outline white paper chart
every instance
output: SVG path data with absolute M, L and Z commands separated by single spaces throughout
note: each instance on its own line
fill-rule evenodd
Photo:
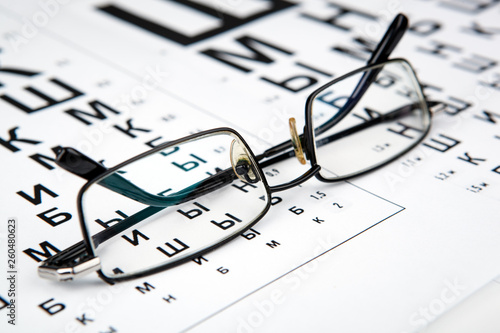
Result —
M 4 275 L 0 280 L 0 331 L 5 332 L 282 332 L 417 332 L 500 274 L 500 4 L 499 0 L 317 1 L 276 0 L 272 1 L 215 0 L 211 1 L 78 1 L 47 0 L 18 2 L 5 0 L 0 2 L 0 227 L 0 266 Z M 84 181 L 54 165 L 54 148 L 72 146 L 109 167 L 167 141 L 215 127 L 230 127 L 242 134 L 256 154 L 289 138 L 288 118 L 295 117 L 301 130 L 304 125 L 304 107 L 307 96 L 322 84 L 363 65 L 395 15 L 400 12 L 407 14 L 411 25 L 392 56 L 406 58 L 413 64 L 428 99 L 441 102 L 435 107 L 431 131 L 420 145 L 384 168 L 344 183 L 323 183 L 313 178 L 299 187 L 274 194 L 270 211 L 260 222 L 228 244 L 197 259 L 160 273 L 110 286 L 94 273 L 72 282 L 54 282 L 40 278 L 36 269 L 42 260 L 82 240 L 75 199 Z M 270 184 L 279 184 L 308 170 L 294 160 L 287 160 L 264 171 Z

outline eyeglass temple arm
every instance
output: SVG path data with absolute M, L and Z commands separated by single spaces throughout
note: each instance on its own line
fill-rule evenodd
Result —
M 402 14 L 398 14 L 391 24 L 381 40 L 377 45 L 370 58 L 367 62 L 367 65 L 371 65 L 382 62 L 387 60 L 392 52 L 399 42 L 407 29 L 408 24 L 408 20 L 406 16 Z M 337 115 L 315 130 L 316 134 L 320 134 L 334 126 L 337 123 L 357 104 L 370 85 L 375 79 L 379 71 L 371 71 L 364 74 L 343 108 Z M 291 141 L 286 141 L 275 146 L 267 150 L 257 157 L 258 160 L 278 154 L 293 147 Z M 304 135 L 300 135 L 300 140 L 304 140 Z M 291 156 L 294 156 L 292 151 Z
M 406 16 L 400 13 L 393 19 L 393 20 L 383 37 L 378 44 L 373 52 L 371 58 L 367 61 L 367 65 L 370 65 L 386 61 L 401 39 L 406 31 L 408 26 L 408 20 Z
M 93 179 L 99 176 L 104 173 L 108 169 L 101 164 L 97 162 L 75 149 L 70 147 L 58 147 L 54 149 L 54 153 L 56 154 L 55 163 L 60 167 L 71 173 L 87 180 Z
M 399 42 L 406 31 L 408 26 L 408 19 L 402 14 L 398 14 L 394 19 L 381 40 L 376 47 L 367 63 L 368 66 L 386 61 Z M 330 129 L 347 115 L 357 104 L 373 82 L 382 69 L 381 67 L 364 73 L 357 85 L 340 111 L 329 121 L 323 124 L 314 130 L 317 135 Z
M 146 191 L 124 178 L 118 173 L 111 174 L 97 183 L 115 192 L 142 203 L 153 206 L 161 206 L 165 207 L 179 204 L 211 192 L 228 184 L 237 178 L 232 169 L 218 170 L 215 174 L 204 180 L 179 191 L 174 195 L 165 196 L 152 194 Z M 56 164 L 62 168 L 76 175 L 88 180 L 96 178 L 103 174 L 107 168 L 85 155 L 75 149 L 68 147 L 56 149 Z

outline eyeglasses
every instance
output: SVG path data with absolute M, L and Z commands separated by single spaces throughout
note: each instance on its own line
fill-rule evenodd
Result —
M 71 148 L 62 148 L 57 154 L 57 165 L 88 180 L 78 194 L 78 212 L 84 240 L 45 260 L 39 268 L 39 275 L 58 280 L 67 280 L 95 270 L 108 282 L 115 282 L 155 273 L 201 256 L 233 239 L 258 222 L 270 208 L 272 194 L 299 185 L 314 176 L 321 181 L 332 182 L 348 179 L 376 169 L 396 159 L 410 150 L 424 138 L 430 128 L 431 116 L 420 85 L 409 63 L 402 59 L 386 60 L 407 28 L 407 20 L 401 13 L 395 19 L 372 55 L 367 66 L 335 79 L 313 92 L 307 99 L 304 134 L 298 135 L 294 119 L 290 118 L 291 141 L 281 143 L 256 156 L 239 133 L 229 128 L 212 129 L 166 143 L 109 169 Z M 309 169 L 299 177 L 284 184 L 269 186 L 262 169 L 294 156 L 303 164 L 310 163 Z

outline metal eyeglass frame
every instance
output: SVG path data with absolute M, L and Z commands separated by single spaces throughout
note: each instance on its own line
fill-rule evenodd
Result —
M 402 59 L 388 60 L 389 55 L 396 46 L 407 29 L 408 21 L 404 15 L 398 14 L 377 46 L 366 66 L 331 81 L 313 92 L 306 100 L 305 125 L 303 134 L 293 139 L 277 145 L 256 156 L 249 150 L 250 157 L 258 163 L 257 173 L 264 184 L 268 195 L 297 186 L 314 176 L 324 182 L 333 182 L 340 181 L 360 175 L 381 167 L 400 157 L 416 146 L 429 131 L 430 124 L 419 140 L 388 160 L 353 175 L 331 179 L 323 178 L 319 173 L 321 166 L 317 164 L 315 136 L 331 128 L 350 112 L 376 78 L 381 69 L 381 64 L 394 61 L 406 61 Z M 71 148 L 62 148 L 56 151 L 56 163 L 66 170 L 87 180 L 78 195 L 78 213 L 83 236 L 83 240 L 43 261 L 38 270 L 40 276 L 54 280 L 65 281 L 96 270 L 100 277 L 109 283 L 132 279 L 162 271 L 198 257 L 226 243 L 242 233 L 237 233 L 213 246 L 199 251 L 181 260 L 171 263 L 164 264 L 142 272 L 121 277 L 109 277 L 101 272 L 99 257 L 94 254 L 94 246 L 107 240 L 166 207 L 189 201 L 227 185 L 238 177 L 232 169 L 224 170 L 184 190 L 187 194 L 174 196 L 158 197 L 146 193 L 139 188 L 123 179 L 118 181 L 120 186 L 99 182 L 106 187 L 151 206 L 94 235 L 90 236 L 84 221 L 82 206 L 82 195 L 89 186 L 108 177 L 124 166 L 151 154 L 186 141 L 221 132 L 228 132 L 237 137 L 248 147 L 244 140 L 235 130 L 228 128 L 219 128 L 198 133 L 163 144 L 124 162 L 110 169 Z M 354 91 L 337 115 L 315 130 L 312 124 L 312 103 L 315 97 L 326 88 L 347 77 L 360 72 L 364 72 Z M 297 144 L 303 146 L 305 158 L 310 161 L 310 169 L 291 182 L 269 187 L 261 169 L 281 161 L 297 155 L 293 148 Z M 331 136 L 326 140 L 330 142 L 341 136 L 347 135 L 384 121 L 394 119 L 399 113 L 407 111 L 401 109 L 373 119 L 340 133 Z M 245 228 L 244 232 L 253 226 L 266 214 L 270 207 L 270 201 L 259 216 Z M 426 102 L 427 106 L 434 106 L 436 102 Z M 425 112 L 432 116 L 427 107 Z M 126 187 L 126 194 L 122 191 Z

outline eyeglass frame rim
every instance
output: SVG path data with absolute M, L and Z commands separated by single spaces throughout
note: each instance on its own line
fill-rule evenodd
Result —
M 316 140 L 313 126 L 312 115 L 312 105 L 314 100 L 322 91 L 338 82 L 358 73 L 365 72 L 373 68 L 382 67 L 390 63 L 403 63 L 407 65 L 416 82 L 419 95 L 421 96 L 423 109 L 423 113 L 428 116 L 429 124 L 419 139 L 400 152 L 384 162 L 380 164 L 362 171 L 349 175 L 332 179 L 328 179 L 322 176 L 319 169 L 315 176 L 319 181 L 330 183 L 338 182 L 348 180 L 366 174 L 383 167 L 404 155 L 421 143 L 428 134 L 432 126 L 432 117 L 433 115 L 428 106 L 428 102 L 423 91 L 422 85 L 411 63 L 406 58 L 393 58 L 381 62 L 368 65 L 358 68 L 330 81 L 313 91 L 307 98 L 305 106 L 305 122 L 304 133 L 306 153 L 310 162 L 312 168 L 316 166 L 322 167 L 317 163 Z
M 130 280 L 154 274 L 182 264 L 200 256 L 228 243 L 240 235 L 251 228 L 265 216 L 271 207 L 271 199 L 272 191 L 263 172 L 258 163 L 252 150 L 242 136 L 234 129 L 227 127 L 219 127 L 196 133 L 161 144 L 149 150 L 130 158 L 107 170 L 98 176 L 86 182 L 80 189 L 77 196 L 77 208 L 80 227 L 83 237 L 83 243 L 90 259 L 99 257 L 96 253 L 90 234 L 90 230 L 88 230 L 83 212 L 83 197 L 85 192 L 93 185 L 102 179 L 122 168 L 138 160 L 173 146 L 215 134 L 220 133 L 228 132 L 237 137 L 244 144 L 253 160 L 257 165 L 257 171 L 266 191 L 268 199 L 264 208 L 256 218 L 241 231 L 232 235 L 218 243 L 197 252 L 184 258 L 171 263 L 168 263 L 144 270 L 140 272 L 120 277 L 111 277 L 102 272 L 101 267 L 97 271 L 98 276 L 108 283 L 112 284 L 118 282 Z

